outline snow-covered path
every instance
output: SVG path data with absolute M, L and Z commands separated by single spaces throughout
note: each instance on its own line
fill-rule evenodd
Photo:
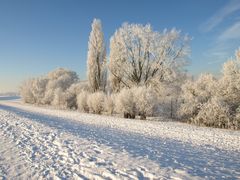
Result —
M 240 131 L 235 131 L 207 128 L 202 128 L 174 122 L 154 122 L 133 120 L 129 120 L 118 118 L 76 113 L 78 112 L 61 111 L 29 106 L 14 102 L 1 101 L 0 106 L 0 178 L 19 178 L 24 179 L 29 178 L 38 179 L 55 177 L 77 179 L 169 179 L 201 179 L 205 178 L 210 179 L 236 179 L 240 178 Z

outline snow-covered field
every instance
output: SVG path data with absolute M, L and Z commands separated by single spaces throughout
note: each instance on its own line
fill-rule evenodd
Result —
M 240 131 L 218 129 L 199 127 L 181 123 L 164 121 L 159 122 L 151 121 L 132 120 L 113 117 L 84 114 L 76 112 L 55 110 L 50 108 L 38 107 L 22 104 L 12 98 L 0 97 L 0 179 L 44 179 L 48 178 L 59 179 L 163 179 L 240 179 Z

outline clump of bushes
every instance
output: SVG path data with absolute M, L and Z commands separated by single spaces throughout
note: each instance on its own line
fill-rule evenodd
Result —
M 145 119 L 149 116 L 153 116 L 157 114 L 158 106 L 158 99 L 155 92 L 151 87 L 136 87 L 128 89 L 126 88 L 123 89 L 118 93 L 108 95 L 101 91 L 96 92 L 92 93 L 85 91 L 80 92 L 77 97 L 77 102 L 78 110 L 82 112 L 89 112 L 97 114 L 102 114 L 103 112 L 110 115 L 117 113 L 122 114 L 124 118 L 128 118 L 133 119 L 139 115 L 141 119 Z
M 213 98 L 203 105 L 196 117 L 195 116 L 192 120 L 195 124 L 208 126 L 213 127 L 224 128 L 228 128 L 232 127 L 231 120 L 230 110 L 227 104 L 220 100 L 216 98 Z
M 97 114 L 101 114 L 102 113 L 104 109 L 104 105 L 105 95 L 103 92 L 94 92 L 96 93 L 89 94 L 87 102 L 90 112 Z
M 105 97 L 104 104 L 104 108 L 106 113 L 110 115 L 112 115 L 114 113 L 115 105 L 115 101 L 116 95 L 114 94 L 110 94 L 112 95 L 108 95 Z
M 187 81 L 182 87 L 182 103 L 180 107 L 178 112 L 180 119 L 186 120 L 194 124 L 213 127 L 223 128 L 240 129 L 239 122 L 240 93 L 240 50 L 238 50 L 236 54 L 236 58 L 228 61 L 223 64 L 222 75 L 219 79 L 214 78 L 211 74 L 205 74 L 200 76 L 197 80 L 193 81 Z
M 136 115 L 136 104 L 134 100 L 134 95 L 131 89 L 128 89 L 124 88 L 117 94 L 116 101 L 116 110 L 118 113 L 122 113 L 124 116 L 124 118 L 127 118 L 134 119 Z
M 77 102 L 78 110 L 82 112 L 89 112 L 88 99 L 88 95 L 87 91 L 83 91 L 79 93 L 77 97 Z

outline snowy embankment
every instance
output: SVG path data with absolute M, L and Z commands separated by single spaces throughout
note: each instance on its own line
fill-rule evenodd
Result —
M 17 178 L 35 178 L 37 179 L 54 177 L 79 179 L 83 178 L 98 179 L 105 178 L 116 179 L 172 179 L 176 178 L 185 179 L 212 178 L 217 179 L 226 178 L 235 179 L 240 178 L 240 131 L 235 131 L 191 126 L 191 125 L 173 122 L 157 122 L 134 120 L 88 114 L 83 114 L 76 112 L 56 110 L 31 106 L 12 101 L 0 101 L 0 177 Z

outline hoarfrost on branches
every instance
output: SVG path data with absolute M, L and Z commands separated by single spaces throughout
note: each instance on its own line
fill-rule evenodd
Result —
M 107 76 L 106 71 L 106 50 L 102 29 L 101 21 L 97 19 L 94 19 L 92 25 L 92 30 L 90 34 L 88 45 L 87 69 L 87 74 L 89 86 L 92 92 L 97 92 L 95 91 L 103 90 L 104 92 L 106 85 L 106 80 Z
M 110 43 L 110 61 L 109 65 L 111 86 L 114 91 L 119 91 L 123 87 L 130 87 L 150 84 L 153 79 L 157 79 L 159 81 L 171 81 L 175 79 L 183 66 L 186 62 L 187 57 L 189 53 L 189 48 L 188 43 L 190 39 L 188 36 L 182 36 L 180 31 L 173 29 L 169 31 L 165 30 L 162 33 L 153 31 L 151 25 L 131 24 L 124 23 L 122 27 L 118 29 L 112 37 Z

